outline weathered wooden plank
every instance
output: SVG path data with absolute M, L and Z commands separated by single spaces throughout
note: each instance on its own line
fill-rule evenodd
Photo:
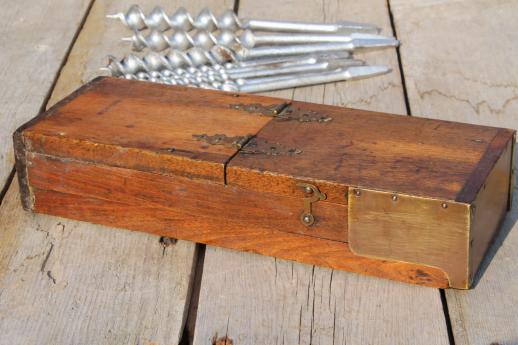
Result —
M 446 291 L 446 295 L 456 344 L 498 344 L 505 345 L 518 343 L 518 317 L 517 313 L 518 303 L 518 260 L 516 250 L 518 243 L 518 189 L 514 190 L 514 204 L 513 208 L 504 221 L 499 235 L 490 249 L 487 257 L 483 262 L 477 278 L 478 282 L 474 289 L 469 291 Z
M 396 31 L 402 43 L 400 49 L 411 112 L 415 115 L 503 127 L 517 128 L 518 124 L 518 45 L 518 22 L 515 17 L 518 5 L 515 1 L 470 0 L 444 1 L 429 0 L 416 2 L 409 0 L 390 0 L 395 21 Z
M 31 0 L 22 0 L 14 3 L 10 1 L 0 1 L 1 8 L 0 15 L 0 45 L 2 49 L 0 56 L 0 78 L 4 86 L 0 90 L 0 103 L 2 107 L 0 133 L 0 188 L 4 186 L 8 177 L 14 166 L 14 157 L 12 145 L 12 134 L 19 125 L 36 115 L 41 108 L 55 79 L 80 23 L 89 5 L 92 0 L 66 1 L 39 1 L 37 7 Z
M 402 42 L 401 53 L 410 106 L 413 113 L 435 118 L 514 128 L 518 129 L 518 62 L 516 58 L 518 50 L 518 23 L 514 15 L 518 10 L 518 3 L 511 1 L 458 1 L 454 2 L 391 0 L 391 8 L 394 15 L 397 33 Z M 504 222 L 500 234 L 482 265 L 478 283 L 472 291 L 447 291 L 446 295 L 456 344 L 514 344 L 518 342 L 518 288 L 518 252 L 514 249 L 518 244 L 518 203 L 515 196 L 514 207 Z
M 373 344 L 388 342 L 402 344 L 448 344 L 448 338 L 439 293 L 436 289 L 418 287 L 255 255 L 207 247 L 199 300 L 194 344 L 208 344 L 211 340 L 227 336 L 238 344 Z M 269 94 L 303 100 L 405 114 L 405 107 L 395 50 L 385 50 L 361 54 L 371 63 L 386 63 L 394 67 L 394 72 L 382 77 L 369 80 L 288 90 Z M 333 22 L 342 18 L 377 23 L 383 27 L 386 34 L 391 32 L 388 12 L 385 1 L 375 0 L 361 2 L 349 1 L 242 1 L 240 5 L 240 14 L 245 17 L 284 18 Z
M 10 187 L 0 208 L 0 309 L 0 344 L 165 344 L 178 343 L 185 321 L 196 254 L 195 244 L 183 242 L 164 248 L 157 237 L 23 212 L 18 195 L 18 187 L 15 182 Z M 106 14 L 126 9 L 134 2 L 129 0 L 111 1 L 100 0 L 95 2 L 59 78 L 51 98 L 50 105 L 97 74 L 107 53 L 120 54 L 129 51 L 128 46 L 121 44 L 119 38 L 129 33 L 121 25 L 104 18 Z M 37 79 L 39 71 L 25 76 L 23 69 L 30 70 L 36 65 L 46 70 L 56 54 L 49 36 L 73 35 L 74 28 L 62 25 L 52 31 L 19 21 L 14 27 L 27 25 L 26 35 L 45 38 L 36 49 L 41 53 L 32 60 L 25 61 L 23 56 L 9 56 L 9 60 L 22 59 L 23 63 L 17 72 L 20 78 L 27 78 L 26 86 L 19 88 L 17 96 L 25 101 L 30 94 L 46 93 L 44 80 Z M 48 18 L 51 13 L 56 13 L 56 20 L 68 23 L 76 14 L 71 5 L 61 1 L 46 6 L 23 3 L 16 7 L 17 11 L 28 10 L 34 18 Z M 206 4 L 220 2 L 214 1 L 164 1 L 157 2 L 173 12 L 180 5 L 197 12 Z M 33 104 L 33 108 L 20 107 L 17 112 L 24 115 L 13 120 L 12 129 L 35 114 L 41 104 L 41 100 Z M 19 20 L 18 12 L 9 10 L 7 16 Z M 13 36 L 6 33 L 4 38 L 11 40 Z M 13 130 L 9 129 L 8 140 Z M 5 97 L 15 97 L 9 93 Z

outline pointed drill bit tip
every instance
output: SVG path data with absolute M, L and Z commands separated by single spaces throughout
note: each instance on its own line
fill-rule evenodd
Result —
M 391 72 L 392 69 L 390 67 L 382 65 L 376 65 L 372 66 L 356 66 L 347 68 L 346 72 L 347 72 L 349 79 L 365 78 L 385 74 Z

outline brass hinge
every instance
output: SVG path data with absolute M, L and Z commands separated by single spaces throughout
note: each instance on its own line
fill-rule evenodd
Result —
M 208 134 L 193 134 L 192 136 L 194 140 L 206 142 L 211 145 L 221 145 L 229 147 L 237 148 L 238 149 L 242 148 L 245 143 L 252 137 L 251 135 L 241 136 L 237 136 L 229 137 L 224 134 L 206 135 Z
M 265 106 L 258 103 L 246 104 L 230 104 L 230 108 L 235 109 L 242 110 L 249 113 L 272 117 L 280 121 L 290 121 L 307 122 L 326 123 L 332 121 L 332 117 L 317 112 L 312 110 L 306 110 L 299 107 L 293 107 L 290 102 L 284 102 L 277 105 L 271 105 Z
M 321 192 L 317 187 L 311 184 L 305 183 L 298 183 L 297 186 L 303 189 L 304 193 L 304 210 L 300 217 L 301 222 L 306 226 L 312 226 L 315 222 L 315 218 L 312 212 L 312 204 L 319 201 L 324 200 L 327 198 L 326 194 Z
M 279 143 L 271 143 L 264 139 L 258 138 L 253 138 L 241 149 L 241 153 L 246 154 L 262 154 L 271 156 L 275 156 L 284 155 L 289 156 L 296 155 L 302 153 L 302 150 L 295 148 L 287 147 Z
M 238 103 L 240 104 L 230 104 L 230 108 L 244 111 L 249 113 L 253 113 L 273 117 L 277 115 L 281 112 L 292 103 L 290 102 L 284 102 L 277 105 L 270 105 L 266 106 L 258 103 L 246 104 Z

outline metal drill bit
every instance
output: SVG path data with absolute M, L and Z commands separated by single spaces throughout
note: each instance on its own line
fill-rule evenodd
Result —
M 259 69 L 254 69 L 246 71 L 237 71 L 232 69 L 224 70 L 225 74 L 229 76 L 232 79 L 254 78 L 268 76 L 275 76 L 288 74 L 305 73 L 330 70 L 347 67 L 363 65 L 364 61 L 349 59 L 343 59 L 345 60 L 325 61 L 318 61 L 313 63 L 297 65 L 278 67 Z
M 205 65 L 205 69 L 190 67 L 186 69 L 182 69 L 155 71 L 139 71 L 135 73 L 125 73 L 120 69 L 112 69 L 110 65 L 107 69 L 114 75 L 129 79 L 143 80 L 174 85 L 182 85 L 230 91 L 253 92 L 258 92 L 311 85 L 337 81 L 348 80 L 371 77 L 389 72 L 389 68 L 385 66 L 360 66 L 346 67 L 346 63 L 340 64 L 330 64 L 322 67 L 335 69 L 316 72 L 292 73 L 284 75 L 279 75 L 249 78 L 238 78 L 222 74 L 214 74 L 209 72 L 215 72 Z
M 201 59 L 193 60 L 190 55 L 185 52 L 175 51 L 171 51 L 166 54 L 162 54 L 154 52 L 150 52 L 142 57 L 130 54 L 120 60 L 112 56 L 108 56 L 108 61 L 107 68 L 116 75 L 123 74 L 133 74 L 142 71 L 150 72 L 150 71 L 173 70 L 179 68 L 198 67 L 202 69 L 206 68 L 210 70 L 216 70 L 225 69 L 231 73 L 237 73 L 284 67 L 312 64 L 318 61 L 341 60 L 347 60 L 351 61 L 350 56 L 347 52 L 341 52 L 334 54 L 317 54 L 298 56 L 281 57 L 262 59 L 240 62 L 204 65 Z
M 243 85 L 239 85 L 236 91 L 253 93 L 305 86 L 341 81 L 368 78 L 390 72 L 390 68 L 386 66 L 360 66 L 356 67 L 340 68 L 334 71 L 315 73 L 311 73 L 295 75 L 291 78 L 269 78 L 264 80 L 256 79 L 254 83 L 243 83 Z M 232 92 L 232 87 L 236 87 L 233 85 L 227 85 L 224 89 Z
M 308 34 L 286 33 L 281 34 L 277 33 L 262 33 L 256 34 L 249 30 L 245 31 L 240 35 L 236 35 L 233 31 L 224 30 L 213 33 L 206 30 L 202 30 L 192 34 L 185 31 L 177 31 L 170 35 L 159 31 L 153 30 L 146 36 L 136 31 L 131 37 L 122 38 L 123 41 L 131 42 L 133 50 L 140 51 L 147 48 L 153 51 L 162 51 L 170 48 L 175 49 L 184 50 L 194 47 L 199 47 L 205 49 L 209 49 L 216 45 L 223 46 L 235 50 L 243 48 L 252 48 L 257 46 L 286 44 L 290 45 L 297 44 L 326 43 L 348 43 L 357 40 L 362 40 L 364 45 L 377 47 L 384 46 L 392 46 L 397 45 L 398 41 L 393 38 L 372 34 L 353 33 L 348 35 L 340 34 Z
M 351 58 L 351 53 L 347 51 L 339 51 L 337 52 L 332 52 L 316 53 L 295 55 L 281 56 L 260 58 L 252 60 L 248 60 L 236 62 L 240 67 L 254 67 L 273 64 L 284 63 L 291 61 L 296 61 L 300 59 L 311 58 L 317 58 L 321 60 L 331 60 Z
M 126 13 L 118 13 L 109 15 L 106 17 L 118 19 L 126 26 L 134 30 L 140 31 L 146 29 L 165 31 L 169 29 L 188 31 L 195 29 L 201 29 L 210 31 L 221 30 L 230 30 L 234 31 L 239 29 L 246 30 L 294 32 L 332 33 L 347 32 L 380 32 L 379 28 L 373 25 L 343 21 L 332 24 L 324 24 L 289 21 L 263 20 L 255 19 L 246 19 L 240 20 L 235 13 L 230 10 L 225 11 L 220 17 L 216 17 L 209 9 L 203 9 L 194 19 L 191 15 L 185 8 L 180 8 L 173 14 L 169 16 L 161 7 L 156 7 L 147 15 L 136 5 L 132 5 Z
M 353 39 L 352 41 L 345 43 L 326 43 L 304 44 L 280 46 L 270 46 L 247 49 L 243 47 L 230 52 L 228 47 L 219 46 L 215 46 L 214 50 L 218 52 L 218 55 L 227 54 L 231 54 L 235 60 L 247 60 L 265 57 L 269 57 L 317 53 L 335 52 L 344 51 L 352 51 L 356 49 L 367 48 L 381 48 L 385 47 L 396 46 L 399 44 L 397 40 L 392 38 L 385 39 Z
M 132 54 L 119 61 L 113 56 L 108 56 L 108 63 L 105 69 L 115 76 L 136 74 L 142 72 L 148 73 L 170 71 L 174 75 L 193 75 L 202 78 L 206 77 L 211 81 L 223 81 L 231 79 L 252 78 L 274 75 L 281 75 L 305 72 L 324 71 L 343 67 L 363 65 L 364 61 L 349 59 L 345 59 L 341 58 L 328 61 L 315 58 L 309 58 L 281 63 L 251 67 L 240 67 L 233 64 L 193 67 L 189 66 L 181 67 L 173 67 L 169 62 L 167 56 L 157 56 L 157 53 L 140 58 Z
M 229 56 L 225 55 L 221 55 L 217 52 L 215 53 L 198 48 L 193 48 L 185 52 L 177 50 L 172 50 L 164 55 L 152 52 L 147 54 L 141 58 L 131 54 L 119 61 L 114 56 L 109 56 L 109 65 L 112 70 L 117 70 L 124 74 L 131 74 L 140 71 L 156 71 L 164 69 L 172 70 L 176 68 L 191 67 L 195 67 L 207 65 L 217 66 L 228 61 Z

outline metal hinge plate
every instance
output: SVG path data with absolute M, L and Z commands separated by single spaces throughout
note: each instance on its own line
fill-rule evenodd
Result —
M 317 187 L 311 184 L 305 183 L 298 183 L 297 186 L 303 189 L 304 193 L 304 210 L 300 216 L 301 223 L 308 227 L 311 226 L 315 223 L 315 217 L 312 212 L 312 204 L 319 201 L 324 200 L 327 198 L 326 194 L 321 192 Z
M 249 113 L 272 117 L 279 121 L 290 121 L 307 122 L 326 123 L 332 121 L 333 117 L 322 114 L 312 110 L 308 110 L 292 106 L 291 102 L 284 102 L 277 105 L 270 105 L 266 106 L 258 103 L 246 104 L 230 104 L 230 108 L 235 109 L 242 110 Z

